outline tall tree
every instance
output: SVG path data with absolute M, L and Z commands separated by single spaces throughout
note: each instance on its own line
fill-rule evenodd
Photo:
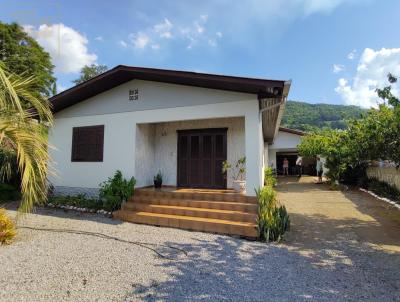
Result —
M 7 73 L 4 69 L 4 63 L 0 62 L 0 149 L 16 154 L 18 166 L 21 177 L 21 185 L 22 201 L 19 209 L 23 212 L 29 212 L 35 203 L 45 201 L 47 196 L 47 178 L 49 157 L 48 152 L 48 142 L 47 138 L 48 128 L 52 123 L 52 114 L 48 100 L 42 95 L 36 93 L 35 87 L 37 87 L 35 75 L 23 78 L 11 73 Z M 9 176 L 10 171 L 9 167 L 13 164 L 11 156 L 9 162 L 3 160 L 1 170 L 3 178 Z M 28 109 L 24 108 L 24 104 L 27 105 Z
M 101 65 L 93 64 L 89 66 L 87 65 L 86 65 L 81 69 L 80 76 L 79 78 L 73 81 L 72 82 L 77 85 L 86 81 L 94 77 L 103 73 L 108 70 L 108 67 L 105 65 Z
M 35 92 L 47 96 L 52 95 L 56 79 L 53 75 L 53 65 L 49 54 L 31 37 L 25 32 L 21 26 L 16 23 L 8 24 L 0 22 L 0 59 L 4 64 L 3 68 L 7 69 L 10 72 L 22 76 L 31 77 L 31 76 L 35 77 L 34 86 L 33 88 Z

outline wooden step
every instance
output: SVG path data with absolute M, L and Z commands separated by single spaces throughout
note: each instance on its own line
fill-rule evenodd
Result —
M 255 238 L 257 235 L 256 224 L 248 222 L 240 222 L 220 219 L 216 219 L 199 217 L 165 214 L 146 212 L 139 212 L 127 210 L 120 210 L 113 213 L 113 217 L 126 221 L 137 223 L 147 224 L 161 226 L 178 228 L 199 231 L 242 236 L 251 238 Z
M 153 204 L 149 204 L 136 202 L 130 202 L 123 204 L 122 209 L 127 210 L 139 212 L 145 212 L 165 214 L 183 216 L 187 216 L 207 218 L 227 220 L 233 221 L 246 222 L 251 222 L 255 223 L 257 218 L 257 214 L 253 213 L 231 210 L 233 209 L 226 210 L 207 208 L 203 208 L 188 206 L 164 205 Z
M 149 204 L 170 206 L 187 207 L 201 208 L 223 210 L 229 210 L 256 214 L 258 209 L 258 205 L 251 203 L 234 202 L 218 201 L 195 200 L 181 199 L 161 198 L 141 197 L 135 196 L 134 198 L 128 201 L 128 203 L 140 203 Z
M 202 192 L 189 192 L 167 191 L 151 189 L 135 189 L 135 196 L 144 197 L 176 199 L 204 200 L 209 201 L 220 201 L 237 202 L 252 203 L 256 204 L 257 202 L 256 197 L 249 196 L 233 193 L 228 193 L 210 192 L 206 191 Z

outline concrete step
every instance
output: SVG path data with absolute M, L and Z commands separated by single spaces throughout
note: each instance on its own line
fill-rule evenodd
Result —
M 113 213 L 114 217 L 122 220 L 137 223 L 153 225 L 169 227 L 200 231 L 224 234 L 235 235 L 252 238 L 256 238 L 257 235 L 256 224 L 249 222 L 239 222 L 227 220 L 198 217 L 155 213 L 147 212 L 141 212 L 126 210 L 120 210 Z
M 145 212 L 165 214 L 171 215 L 186 216 L 208 218 L 244 222 L 250 222 L 255 223 L 258 216 L 254 213 L 245 212 L 241 211 L 236 211 L 231 209 L 227 210 L 207 208 L 202 208 L 190 206 L 164 205 L 154 204 L 150 204 L 134 202 L 130 202 L 123 204 L 122 209 L 127 210 L 139 212 Z
M 252 214 L 256 214 L 258 209 L 258 205 L 251 203 L 236 202 L 218 201 L 194 200 L 186 199 L 173 199 L 169 198 L 149 197 L 143 197 L 135 196 L 133 199 L 129 200 L 127 204 L 134 203 L 138 203 L 158 205 L 168 206 L 187 207 L 200 208 L 222 210 L 228 210 L 235 211 L 244 212 Z

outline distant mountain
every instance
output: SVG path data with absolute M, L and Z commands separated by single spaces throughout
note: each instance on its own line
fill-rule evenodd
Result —
M 346 120 L 353 119 L 359 119 L 366 110 L 356 106 L 337 105 L 327 104 L 313 104 L 295 101 L 287 101 L 284 114 L 282 119 L 281 126 L 301 130 L 309 131 L 316 128 L 320 128 L 342 129 L 346 128 Z

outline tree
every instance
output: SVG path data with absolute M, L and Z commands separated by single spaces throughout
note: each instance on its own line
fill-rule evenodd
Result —
M 56 79 L 53 75 L 53 65 L 49 54 L 31 37 L 17 23 L 7 24 L 0 22 L 0 59 L 4 64 L 3 68 L 7 69 L 11 73 L 17 74 L 23 76 L 36 77 L 32 87 L 34 93 L 50 96 L 53 92 Z M 22 99 L 22 103 L 24 107 L 24 102 Z
M 76 85 L 77 85 L 86 81 L 94 77 L 103 73 L 108 70 L 108 67 L 105 65 L 101 65 L 93 64 L 89 66 L 87 65 L 86 65 L 81 69 L 80 76 L 79 78 L 73 81 L 72 82 Z
M 48 149 L 48 142 L 47 138 L 48 128 L 52 123 L 52 114 L 48 100 L 40 94 L 36 93 L 37 80 L 34 75 L 23 78 L 11 73 L 6 72 L 4 63 L 0 62 L 0 149 L 16 154 L 18 166 L 21 177 L 21 187 L 22 199 L 19 210 L 23 212 L 29 212 L 35 203 L 45 201 L 47 196 L 47 175 L 49 158 Z M 1 170 L 3 179 L 9 177 L 12 161 L 3 160 Z M 24 104 L 29 105 L 29 109 L 25 108 Z
M 329 170 L 328 177 L 333 181 L 345 179 L 350 180 L 354 182 L 365 174 L 365 170 L 368 161 L 372 160 L 383 159 L 392 161 L 398 166 L 400 166 L 400 103 L 398 98 L 394 96 L 391 90 L 391 84 L 396 83 L 397 78 L 389 73 L 388 78 L 390 85 L 382 89 L 377 89 L 378 96 L 383 100 L 378 109 L 371 108 L 361 119 L 349 121 L 347 130 L 328 130 L 315 132 L 303 138 L 298 151 L 305 156 L 313 156 L 320 155 L 326 158 L 326 165 Z

